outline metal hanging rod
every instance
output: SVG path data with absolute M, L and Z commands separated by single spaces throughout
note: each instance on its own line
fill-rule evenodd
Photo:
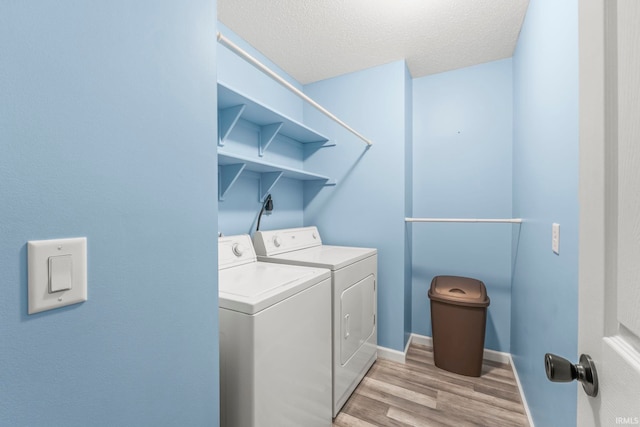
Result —
M 452 223 L 522 223 L 522 219 L 517 218 L 513 219 L 490 219 L 468 218 L 405 218 L 405 222 L 429 222 Z
M 217 32 L 217 41 L 230 49 L 258 69 L 291 91 L 296 95 L 306 101 L 328 117 L 339 124 L 359 138 L 367 144 L 367 146 L 371 146 L 372 142 L 361 134 L 349 126 L 330 112 L 280 76 L 234 43 L 219 32 Z

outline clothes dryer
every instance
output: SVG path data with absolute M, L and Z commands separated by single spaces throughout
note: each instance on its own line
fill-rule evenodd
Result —
M 369 248 L 323 245 L 320 235 L 316 227 L 297 228 L 255 232 L 253 240 L 259 261 L 282 264 L 330 269 L 332 280 L 332 340 L 333 346 L 332 373 L 333 417 L 335 417 L 377 358 L 377 327 L 376 323 L 377 309 L 377 249 Z
M 332 424 L 331 363 L 331 288 L 330 271 L 326 269 L 258 262 L 249 235 L 219 237 L 219 297 L 221 426 L 227 427 L 313 426 L 328 427 Z

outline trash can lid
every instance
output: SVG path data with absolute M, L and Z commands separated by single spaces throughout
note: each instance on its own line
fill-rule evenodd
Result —
M 457 305 L 480 307 L 488 307 L 490 300 L 486 292 L 486 288 L 483 282 L 479 280 L 471 278 L 456 276 L 436 276 L 432 280 L 428 295 L 430 299 Z

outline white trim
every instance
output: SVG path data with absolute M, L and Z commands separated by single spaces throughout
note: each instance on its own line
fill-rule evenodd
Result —
M 428 222 L 451 223 L 515 223 L 519 224 L 523 222 L 522 219 L 518 218 L 492 219 L 470 218 L 416 218 L 406 217 L 404 222 Z
M 511 362 L 510 355 L 509 353 L 497 351 L 485 348 L 483 354 L 483 359 L 493 361 L 495 362 L 507 364 Z
M 384 359 L 390 360 L 402 363 L 405 363 L 408 350 L 411 343 L 414 343 L 420 345 L 433 346 L 432 337 L 412 333 L 405 347 L 404 352 L 384 347 L 378 346 L 378 356 Z M 484 349 L 483 358 L 489 360 L 501 363 L 510 363 L 510 354 L 489 349 Z
M 402 352 L 397 350 L 391 349 L 385 347 L 377 346 L 377 354 L 378 358 L 379 358 L 399 363 L 406 363 L 406 352 Z
M 501 352 L 485 348 L 483 354 L 484 359 L 493 361 L 501 363 L 510 363 L 510 353 Z M 421 335 L 412 333 L 409 341 L 419 345 L 433 346 L 432 337 L 426 336 Z
M 432 346 L 432 337 L 420 335 L 412 333 L 410 341 L 414 343 L 419 345 Z
M 404 352 L 379 346 L 377 347 L 378 353 L 378 357 L 384 359 L 392 361 L 399 363 L 406 363 L 406 356 L 410 345 L 412 341 L 412 333 L 404 349 Z
M 517 370 L 511 354 L 509 354 L 509 359 L 519 391 L 521 398 L 529 423 L 530 427 L 535 427 L 531 413 L 521 384 Z
M 412 339 L 411 334 L 405 346 L 404 353 L 405 359 L 408 352 L 409 347 L 412 342 Z

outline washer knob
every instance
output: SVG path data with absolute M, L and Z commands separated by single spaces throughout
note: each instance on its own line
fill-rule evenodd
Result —
M 312 235 L 312 237 L 314 240 L 317 239 L 317 235 L 316 232 L 313 232 Z
M 234 254 L 238 257 L 240 257 L 244 254 L 245 250 L 245 249 L 243 245 L 238 243 L 236 243 L 232 246 L 232 250 Z
M 278 236 L 274 236 L 273 241 L 274 246 L 276 247 L 280 247 L 282 243 L 282 241 L 280 237 Z

